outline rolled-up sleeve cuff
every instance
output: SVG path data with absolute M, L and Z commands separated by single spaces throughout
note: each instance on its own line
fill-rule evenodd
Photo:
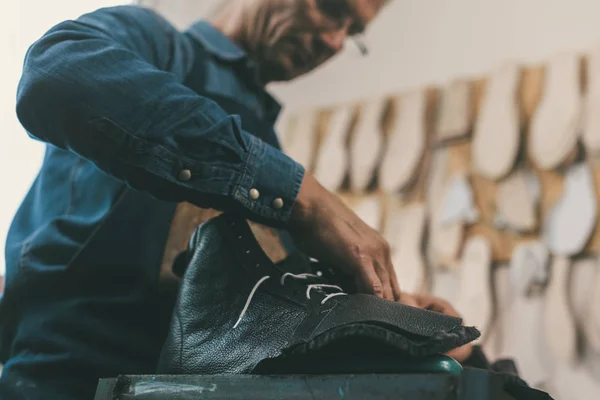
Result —
M 242 205 L 245 210 L 253 216 L 255 220 L 261 221 L 275 227 L 284 227 L 289 220 L 294 203 L 298 195 L 305 171 L 304 167 L 293 160 L 282 152 L 267 144 L 255 136 L 251 136 L 251 140 L 247 160 L 244 166 L 244 170 L 234 190 L 234 199 Z

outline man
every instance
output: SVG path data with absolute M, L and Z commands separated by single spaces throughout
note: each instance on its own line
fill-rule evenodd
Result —
M 338 266 L 356 277 L 361 290 L 388 299 L 418 304 L 417 299 L 401 295 L 390 259 L 389 247 L 379 234 L 367 226 L 333 194 L 328 192 L 300 165 L 279 151 L 273 127 L 280 105 L 263 89 L 268 82 L 290 80 L 315 68 L 342 49 L 345 39 L 364 30 L 381 8 L 384 0 L 231 0 L 210 23 L 200 21 L 182 34 L 151 10 L 130 6 L 107 8 L 55 26 L 28 50 L 18 91 L 17 115 L 29 135 L 48 144 L 42 169 L 14 219 L 6 242 L 7 280 L 0 312 L 0 353 L 5 364 L 0 383 L 0 397 L 9 398 L 78 399 L 92 398 L 98 378 L 127 374 L 152 373 L 165 336 L 174 296 L 169 269 L 176 254 L 184 249 L 193 229 L 208 216 L 206 209 L 241 213 L 250 220 L 282 230 L 282 239 L 291 249 L 292 243 L 311 256 Z

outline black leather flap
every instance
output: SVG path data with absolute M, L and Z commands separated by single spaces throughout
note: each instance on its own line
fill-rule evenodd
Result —
M 336 306 L 321 323 L 314 334 L 317 335 L 337 326 L 355 323 L 371 324 L 388 327 L 393 330 L 419 336 L 430 337 L 440 331 L 450 331 L 461 325 L 462 320 L 458 318 L 381 299 L 375 296 L 360 294 L 349 296 L 340 297 Z

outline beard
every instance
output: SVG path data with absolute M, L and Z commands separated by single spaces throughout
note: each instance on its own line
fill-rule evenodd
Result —
M 268 77 L 267 81 L 288 81 L 312 71 L 327 61 L 335 55 L 335 51 L 327 47 L 319 39 L 312 39 L 309 46 L 304 45 L 299 39 L 290 38 L 279 42 L 268 48 L 263 49 L 260 62 L 261 66 L 261 76 Z

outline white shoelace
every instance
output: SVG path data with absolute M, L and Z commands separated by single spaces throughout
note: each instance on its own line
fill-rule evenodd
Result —
M 343 295 L 347 295 L 340 286 L 325 284 L 310 284 L 307 288 L 306 295 L 307 299 L 310 299 L 310 291 L 313 289 L 330 288 L 339 290 L 339 292 L 328 294 L 325 297 L 321 302 L 322 305 L 331 298 Z M 270 276 L 263 276 L 255 285 L 251 291 L 247 299 L 244 307 L 236 323 L 233 328 L 235 329 L 239 324 L 247 311 L 251 301 L 256 291 L 261 284 L 268 279 L 270 279 Z M 304 273 L 298 274 L 286 273 L 282 275 L 280 282 L 283 287 L 285 280 L 287 276 L 297 279 L 319 278 L 322 274 L 318 271 L 317 274 Z

